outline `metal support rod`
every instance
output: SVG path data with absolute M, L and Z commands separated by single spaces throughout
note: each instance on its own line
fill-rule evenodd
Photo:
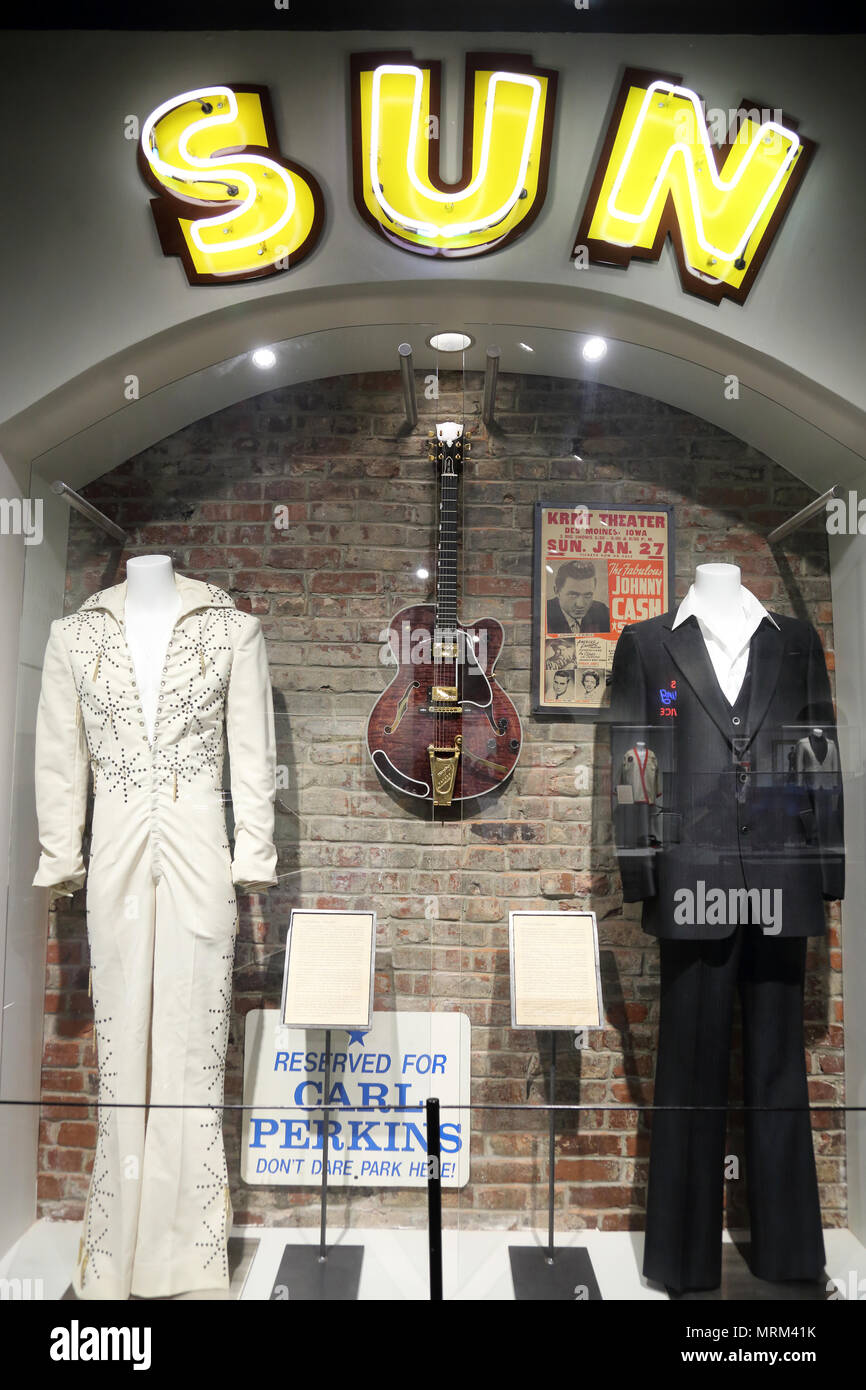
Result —
M 826 507 L 827 502 L 842 494 L 842 486 L 837 484 L 803 508 L 787 521 L 772 531 L 768 537 L 768 543 L 772 545 L 777 543 L 802 526 Z
M 331 1029 L 325 1029 L 325 1058 L 324 1081 L 324 1129 L 322 1159 L 322 1181 L 320 1227 L 320 1239 L 319 1262 L 327 1261 L 326 1229 L 327 1219 L 327 1184 L 328 1172 L 330 1112 L 327 1104 L 330 1088 L 331 1052 Z
M 486 364 L 482 406 L 482 418 L 485 425 L 492 427 L 495 423 L 495 401 L 499 368 L 500 350 L 499 346 L 488 346 L 486 356 Z
M 548 1199 L 549 1213 L 547 1262 L 552 1264 L 555 1258 L 554 1247 L 554 1219 L 556 1112 L 552 1107 L 549 1113 L 549 1166 Z M 556 1077 L 556 1058 L 557 1036 L 554 1030 L 551 1035 L 550 1096 L 551 1106 L 555 1105 Z
M 128 538 L 128 533 L 107 517 L 88 501 L 82 497 L 61 480 L 55 480 L 51 485 L 52 491 L 58 495 L 64 497 L 68 504 L 106 532 L 121 544 L 125 544 Z
M 410 343 L 401 343 L 398 348 L 404 405 L 406 420 L 410 430 L 417 425 L 418 415 L 414 378 L 413 351 Z
M 428 1182 L 428 1226 L 430 1301 L 443 1301 L 442 1251 L 441 1195 L 440 1107 L 438 1098 L 429 1098 L 426 1103 Z

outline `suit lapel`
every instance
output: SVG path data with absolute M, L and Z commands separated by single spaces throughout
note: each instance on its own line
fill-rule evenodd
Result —
M 760 728 L 777 685 L 781 668 L 784 646 L 784 639 L 781 632 L 765 618 L 753 635 L 751 653 L 752 666 L 747 727 L 752 739 Z
M 703 706 L 713 719 L 726 739 L 730 740 L 732 735 L 731 710 L 722 693 L 696 619 L 692 616 L 676 628 L 668 632 L 664 639 L 664 643 L 681 672 L 686 678 Z

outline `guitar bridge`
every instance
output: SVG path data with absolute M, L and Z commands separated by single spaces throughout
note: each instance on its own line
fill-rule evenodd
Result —
M 433 804 L 447 806 L 451 804 L 453 796 L 463 739 L 461 735 L 456 735 L 453 748 L 428 745 L 428 751 L 433 789 Z
M 463 714 L 463 707 L 459 701 L 458 686 L 428 686 L 428 705 L 422 707 L 421 712 L 432 715 L 450 717 Z

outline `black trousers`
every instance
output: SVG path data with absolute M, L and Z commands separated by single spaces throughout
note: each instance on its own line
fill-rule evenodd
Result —
M 739 988 L 743 1023 L 744 1105 L 801 1107 L 773 1112 L 745 1111 L 745 1169 L 751 1224 L 751 1271 L 766 1280 L 819 1279 L 825 1259 L 804 1060 L 803 1007 L 806 937 L 768 937 L 757 926 L 739 925 L 727 939 L 706 941 L 661 940 L 661 1011 L 654 1099 L 655 1105 L 726 1105 L 734 991 Z M 720 1284 L 726 1116 L 725 1110 L 653 1112 L 644 1258 L 644 1276 L 679 1291 L 716 1288 Z

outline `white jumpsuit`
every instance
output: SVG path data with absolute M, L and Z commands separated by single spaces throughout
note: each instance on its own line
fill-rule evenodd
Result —
M 258 619 L 237 609 L 226 591 L 176 574 L 181 605 L 165 655 L 153 746 L 147 736 L 130 653 L 124 635 L 125 582 L 95 594 L 73 615 L 53 622 L 45 656 L 36 732 L 36 784 L 41 856 L 34 884 L 72 892 L 88 875 L 87 917 L 99 1075 L 97 1144 L 73 1288 L 82 1298 L 119 1299 L 228 1287 L 227 1242 L 232 1216 L 221 1124 L 222 1104 L 237 919 L 236 891 L 275 884 L 274 831 L 275 744 L 273 706 L 265 645 Z M 229 750 L 235 830 L 234 858 L 229 851 L 222 794 L 224 728 Z M 81 855 L 90 767 L 95 784 L 89 870 Z

